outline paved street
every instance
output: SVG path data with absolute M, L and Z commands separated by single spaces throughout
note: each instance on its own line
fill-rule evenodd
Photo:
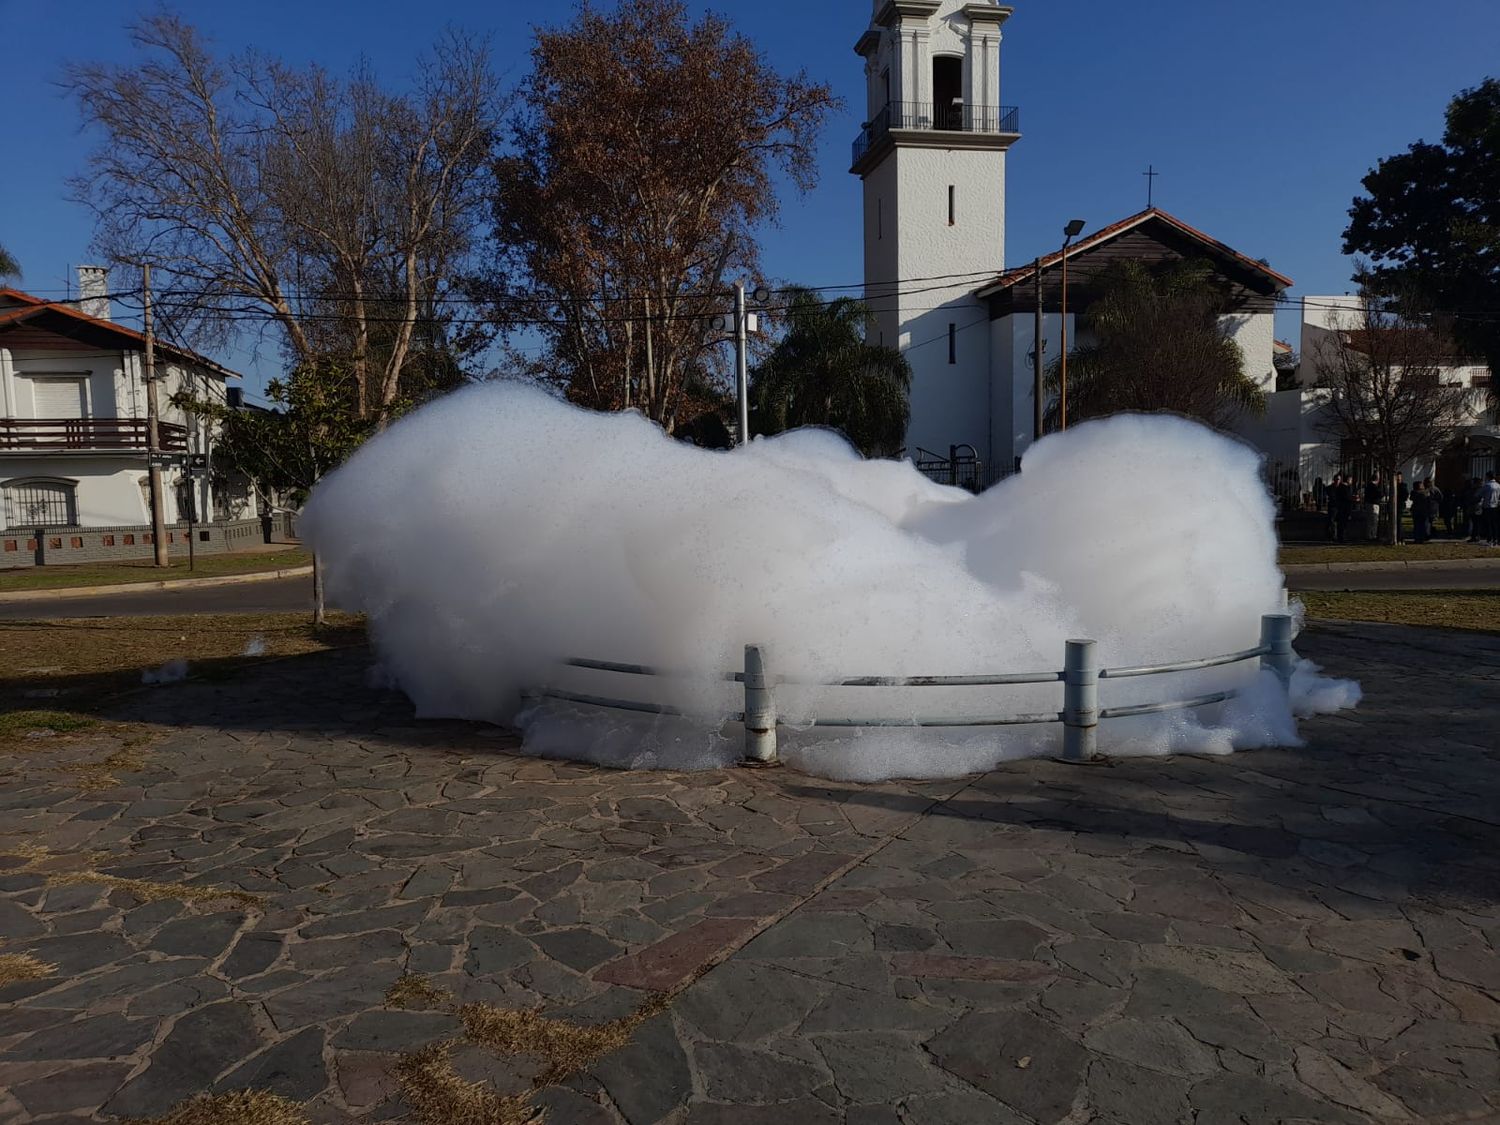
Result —
M 1359 711 L 1307 723 L 1305 748 L 1081 767 L 1034 761 L 950 783 L 831 784 L 784 769 L 687 774 L 622 773 L 513 757 L 504 733 L 461 723 L 415 723 L 402 700 L 364 687 L 364 657 L 346 652 L 277 664 L 233 682 L 183 684 L 136 697 L 121 717 L 158 723 L 162 736 L 130 762 L 117 732 L 13 755 L 0 769 L 0 954 L 28 953 L 58 968 L 51 977 L 0 987 L 0 1123 L 150 1116 L 199 1091 L 255 1086 L 304 1102 L 315 1123 L 406 1117 L 421 1068 L 402 1056 L 448 1040 L 452 1051 L 415 1059 L 507 1095 L 537 1087 L 548 1125 L 990 1125 L 1014 1122 L 1315 1122 L 1496 1120 L 1500 1106 L 1500 745 L 1500 638 L 1382 626 L 1326 626 L 1299 640 L 1304 653 L 1366 686 Z M 556 1049 L 561 1028 L 598 1025 L 624 1048 Z M 182 902 L 183 884 L 241 892 L 241 899 Z M 87 770 L 112 753 L 115 785 Z
M 311 578 L 300 577 L 205 588 L 129 592 L 78 598 L 50 598 L 0 604 L 0 620 L 37 620 L 99 616 L 119 617 L 166 615 L 301 612 L 310 609 Z M 1387 571 L 1347 570 L 1325 571 L 1294 571 L 1287 576 L 1290 590 L 1500 589 L 1500 557 L 1492 567 L 1448 567 L 1441 564 Z
M 98 616 L 123 617 L 167 615 L 297 612 L 310 611 L 312 594 L 311 577 L 303 577 L 239 583 L 208 587 L 124 592 L 85 597 L 59 597 L 0 603 L 0 620 L 36 620 Z
M 1291 591 L 1314 590 L 1397 591 L 1404 590 L 1500 589 L 1500 551 L 1497 558 L 1483 566 L 1458 566 L 1433 563 L 1388 570 L 1374 570 L 1347 568 L 1330 570 L 1295 570 L 1287 573 L 1287 585 Z

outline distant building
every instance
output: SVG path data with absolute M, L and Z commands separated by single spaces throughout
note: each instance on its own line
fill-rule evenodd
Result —
M 1318 478 L 1328 481 L 1338 471 L 1354 471 L 1363 476 L 1372 470 L 1362 452 L 1345 444 L 1331 430 L 1322 404 L 1326 394 L 1318 389 L 1320 359 L 1333 347 L 1348 347 L 1362 352 L 1361 297 L 1348 295 L 1304 296 L 1299 361 L 1296 371 L 1296 388 L 1271 397 L 1263 433 L 1254 436 L 1273 463 L 1297 475 L 1303 490 L 1311 489 Z M 1470 389 L 1468 413 L 1438 456 L 1401 466 L 1408 480 L 1432 477 L 1442 489 L 1454 488 L 1465 479 L 1500 467 L 1500 424 L 1494 409 L 1492 373 L 1482 360 L 1466 356 L 1448 339 L 1434 335 L 1431 362 L 1437 369 L 1440 383 Z
M 75 302 L 47 301 L 12 288 L 0 288 L 0 540 L 0 567 L 150 553 L 140 531 L 152 524 L 148 480 L 144 336 L 112 320 L 103 269 L 80 268 L 81 298 Z M 210 452 L 215 430 L 207 419 L 186 414 L 169 400 L 181 390 L 218 402 L 226 401 L 228 382 L 240 377 L 212 360 L 178 347 L 158 342 L 156 356 L 159 386 L 161 448 L 168 452 Z M 186 519 L 191 504 L 197 521 L 248 519 L 257 515 L 254 498 L 244 487 L 212 489 L 208 476 L 192 477 L 174 468 L 166 472 L 164 518 L 169 528 Z M 71 531 L 104 528 L 120 529 L 119 535 L 82 537 Z M 184 533 L 172 531 L 173 542 L 185 546 Z M 221 549 L 222 535 L 206 549 Z
M 873 312 L 875 341 L 896 347 L 907 357 L 913 372 L 907 451 L 921 464 L 968 456 L 984 466 L 973 483 L 982 484 L 1010 471 L 1033 439 L 1035 322 L 1038 263 L 1005 269 L 1005 181 L 1007 151 L 1020 139 L 1020 110 L 1001 104 L 1001 39 L 1012 9 L 989 0 L 875 0 L 872 24 L 855 45 L 866 64 L 868 121 L 854 146 L 852 170 L 864 183 L 865 297 Z M 1117 258 L 1134 258 L 1152 264 L 1187 259 L 1208 260 L 1232 297 L 1233 307 L 1222 323 L 1245 354 L 1247 370 L 1269 392 L 1276 387 L 1275 304 L 1292 280 L 1154 207 L 1095 231 L 1068 248 L 1068 321 L 1069 349 L 1078 346 L 1077 314 L 1089 307 L 1098 275 Z M 1060 250 L 1040 259 L 1044 362 L 1059 355 L 1062 327 L 1062 254 Z M 1058 244 L 1067 215 L 1057 217 Z

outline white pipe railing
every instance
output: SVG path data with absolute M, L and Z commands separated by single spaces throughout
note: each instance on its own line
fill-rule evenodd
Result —
M 822 728 L 957 727 L 1064 724 L 1064 760 L 1087 761 L 1097 756 L 1097 732 L 1100 721 L 1191 709 L 1227 702 L 1240 693 L 1233 689 L 1193 697 L 1099 708 L 1099 680 L 1155 676 L 1231 665 L 1258 659 L 1262 669 L 1274 672 L 1284 687 L 1289 687 L 1296 656 L 1292 647 L 1292 618 L 1285 613 L 1262 616 L 1261 642 L 1257 647 L 1219 656 L 1177 662 L 1106 669 L 1098 666 L 1095 641 L 1087 639 L 1067 640 L 1062 671 L 987 675 L 862 677 L 828 681 L 790 676 L 776 678 L 768 670 L 763 646 L 745 645 L 744 671 L 724 674 L 723 680 L 744 685 L 744 711 L 713 718 L 744 723 L 745 760 L 760 763 L 776 761 L 778 716 L 775 703 L 775 686 L 876 687 L 963 687 L 1063 683 L 1062 711 L 1027 714 L 873 718 L 819 717 L 796 725 Z M 528 699 L 547 699 L 609 709 L 661 715 L 693 717 L 692 713 L 670 705 L 549 689 L 526 693 Z M 692 673 L 659 669 L 651 666 L 570 657 L 564 666 L 621 675 L 683 679 L 696 678 Z

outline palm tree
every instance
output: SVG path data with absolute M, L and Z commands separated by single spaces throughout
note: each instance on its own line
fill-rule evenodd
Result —
M 11 277 L 20 278 L 21 270 L 18 262 L 6 249 L 3 245 L 0 245 L 0 279 Z
M 1241 349 L 1225 332 L 1219 318 L 1231 310 L 1227 295 L 1214 281 L 1212 267 L 1204 262 L 1181 262 L 1155 272 L 1141 261 L 1127 260 L 1114 263 L 1099 276 L 1100 293 L 1081 317 L 1081 328 L 1093 341 L 1068 353 L 1068 423 L 1129 411 L 1168 411 L 1194 417 L 1222 429 L 1244 411 L 1259 413 L 1265 409 L 1265 395 L 1255 379 L 1246 374 Z M 1054 398 L 1046 414 L 1049 429 L 1059 423 L 1060 361 L 1052 365 L 1048 382 Z
M 753 430 L 768 435 L 803 426 L 828 426 L 840 430 L 865 456 L 890 456 L 901 450 L 909 415 L 910 366 L 896 349 L 868 343 L 864 336 L 870 313 L 861 301 L 845 297 L 826 302 L 810 290 L 794 289 L 788 293 L 788 331 L 753 374 L 751 394 Z

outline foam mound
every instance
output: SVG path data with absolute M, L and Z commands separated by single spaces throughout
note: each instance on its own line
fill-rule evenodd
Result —
M 497 382 L 460 391 L 426 406 L 368 443 L 315 490 L 301 523 L 336 605 L 367 614 L 383 680 L 407 692 L 420 714 L 520 725 L 529 752 L 629 767 L 695 768 L 725 764 L 740 755 L 742 690 L 724 676 L 741 668 L 746 643 L 762 645 L 772 675 L 798 681 L 1012 673 L 1060 669 L 1067 638 L 1094 637 L 1105 667 L 1195 659 L 1255 647 L 1262 615 L 1285 608 L 1270 502 L 1254 450 L 1186 419 L 1129 415 L 1083 424 L 1033 445 L 1018 475 L 976 496 L 932 483 L 905 462 L 865 461 L 836 433 L 808 429 L 719 453 L 680 444 L 640 415 L 586 413 L 530 387 Z M 811 728 L 813 718 L 906 720 L 1058 711 L 1059 684 L 992 687 L 825 687 L 787 682 L 776 690 L 784 757 L 808 771 L 847 778 L 954 775 L 1061 748 L 1061 726 Z M 1237 689 L 1235 701 L 1193 711 L 1106 721 L 1099 749 L 1111 754 L 1210 752 L 1296 742 L 1294 714 L 1353 706 L 1359 688 L 1300 667 L 1289 693 L 1254 663 L 1100 684 L 1102 707 Z M 546 688 L 575 695 L 635 699 L 686 712 L 674 719 L 534 698 Z M 680 671 L 652 678 L 563 666 L 575 657 Z

